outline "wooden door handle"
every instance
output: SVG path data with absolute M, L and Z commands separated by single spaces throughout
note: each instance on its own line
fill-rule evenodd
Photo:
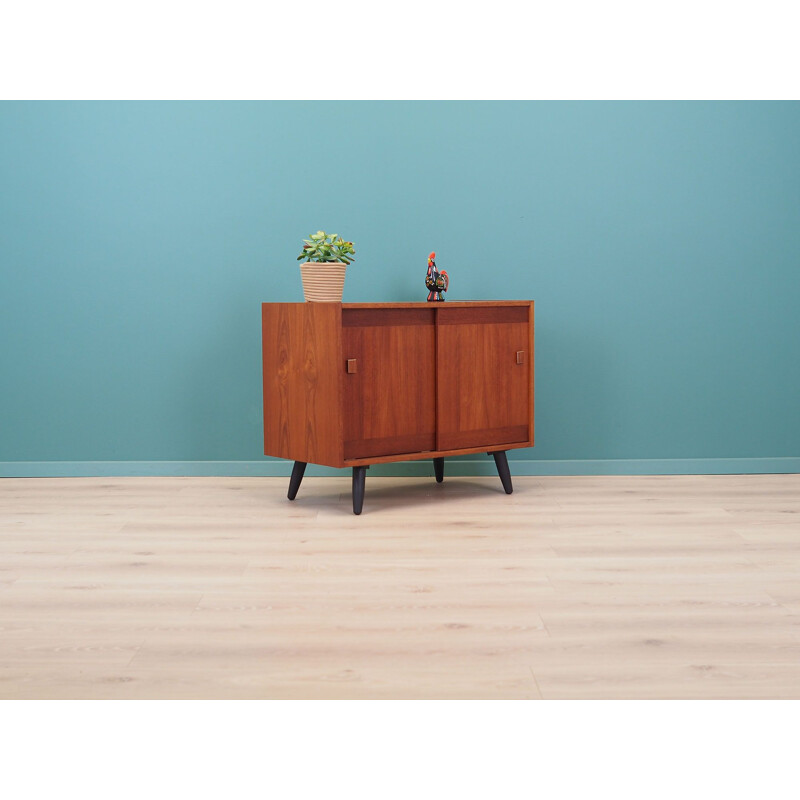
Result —
M 357 359 L 346 359 L 346 372 L 349 374 L 353 374 L 357 373 Z
M 525 360 L 525 351 L 521 350 L 517 351 L 516 352 L 516 364 L 519 365 L 524 364 Z

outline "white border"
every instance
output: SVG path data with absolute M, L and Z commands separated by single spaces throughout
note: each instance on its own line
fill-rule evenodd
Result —
M 197 701 L 62 702 L 4 702 L 2 734 L 4 795 L 15 798 L 78 797 L 85 798 L 275 798 L 445 798 L 578 798 L 603 796 L 653 800 L 681 798 L 780 798 L 797 796 L 794 770 L 796 703 L 765 701 L 560 702 L 379 701 L 371 702 L 201 702 Z
M 532 2 L 457 3 L 440 0 L 409 0 L 405 3 L 321 2 L 268 3 L 236 0 L 222 4 L 169 0 L 126 2 L 28 0 L 24 3 L 7 4 L 0 16 L 0 99 L 741 99 L 794 99 L 800 96 L 798 85 L 797 4 L 781 0 L 762 0 L 758 4 L 713 0 L 678 0 L 643 3 L 639 0 Z

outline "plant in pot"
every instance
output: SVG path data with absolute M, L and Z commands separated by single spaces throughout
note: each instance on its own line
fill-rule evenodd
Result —
M 300 265 L 305 301 L 324 302 L 341 302 L 346 268 L 353 260 L 355 252 L 352 242 L 345 241 L 336 234 L 329 235 L 322 231 L 318 231 L 305 240 L 302 252 L 297 260 L 306 262 Z

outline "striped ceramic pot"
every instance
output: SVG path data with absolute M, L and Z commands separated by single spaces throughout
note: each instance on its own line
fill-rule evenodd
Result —
M 304 296 L 306 301 L 321 302 L 342 302 L 346 263 L 336 262 L 305 262 L 300 265 Z

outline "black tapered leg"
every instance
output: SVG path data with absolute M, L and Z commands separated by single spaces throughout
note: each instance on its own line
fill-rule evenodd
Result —
M 507 494 L 511 494 L 513 490 L 511 478 L 505 451 L 497 451 L 492 453 L 504 489 Z
M 304 475 L 304 472 L 307 465 L 306 462 L 295 461 L 293 467 L 288 491 L 287 495 L 289 500 L 294 500 Z
M 436 481 L 437 483 L 441 483 L 443 481 L 444 473 L 444 457 L 439 457 L 437 458 L 433 458 L 433 462 Z
M 352 489 L 353 513 L 357 515 L 361 514 L 363 505 L 365 484 L 366 466 L 354 466 L 352 476 Z

